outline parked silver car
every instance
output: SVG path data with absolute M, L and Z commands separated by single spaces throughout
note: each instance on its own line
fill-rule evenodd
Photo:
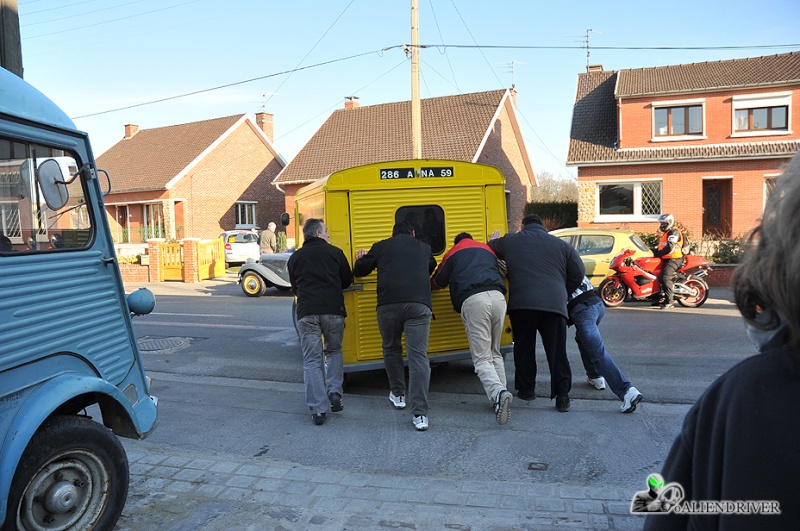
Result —
M 250 230 L 231 230 L 221 233 L 220 236 L 224 241 L 226 267 L 232 264 L 245 264 L 249 258 L 256 261 L 260 258 L 260 249 L 258 241 L 258 235 Z

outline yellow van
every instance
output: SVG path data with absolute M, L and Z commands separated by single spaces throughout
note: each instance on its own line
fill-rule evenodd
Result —
M 462 232 L 469 232 L 476 241 L 485 242 L 495 229 L 505 234 L 508 226 L 504 177 L 498 169 L 489 166 L 461 161 L 413 159 L 370 164 L 339 171 L 299 190 L 296 196 L 294 223 L 298 249 L 302 244 L 302 226 L 307 218 L 322 218 L 326 223 L 332 244 L 342 249 L 352 265 L 357 249 L 370 249 L 373 243 L 390 237 L 394 223 L 404 220 L 411 222 L 418 238 L 429 243 L 438 262 L 453 243 L 454 236 Z M 344 293 L 347 316 L 343 346 L 344 372 L 383 369 L 382 343 L 376 320 L 377 274 L 373 273 L 361 279 Z M 431 324 L 428 351 L 430 360 L 438 362 L 469 358 L 469 346 L 460 316 L 453 309 L 447 288 L 432 293 L 434 319 Z M 503 350 L 509 352 L 511 343 L 510 328 L 507 323 L 502 342 Z M 289 216 L 284 214 L 282 223 L 289 224 Z

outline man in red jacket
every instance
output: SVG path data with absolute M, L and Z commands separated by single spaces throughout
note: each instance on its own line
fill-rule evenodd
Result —
M 500 346 L 506 310 L 505 287 L 494 252 L 485 244 L 474 241 L 469 233 L 461 233 L 454 238 L 454 246 L 444 256 L 434 276 L 432 287 L 439 288 L 450 287 L 450 297 L 455 311 L 460 313 L 467 335 L 475 371 L 479 378 L 489 399 L 494 404 L 496 419 L 499 424 L 506 424 L 509 418 L 512 395 L 507 389 L 504 359 L 500 351 Z

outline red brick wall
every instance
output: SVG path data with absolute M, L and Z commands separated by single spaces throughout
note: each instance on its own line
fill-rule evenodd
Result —
M 508 210 L 509 231 L 516 231 L 523 216 L 525 207 L 529 200 L 529 189 L 533 176 L 529 175 L 524 163 L 519 141 L 514 132 L 508 112 L 504 107 L 500 114 L 499 118 L 489 136 L 477 162 L 498 168 L 504 176 L 506 181 L 506 190 L 510 191 Z
M 693 238 L 699 239 L 702 235 L 703 213 L 703 178 L 716 177 L 732 177 L 732 222 L 731 235 L 735 237 L 745 235 L 756 225 L 763 211 L 765 175 L 779 173 L 789 159 L 769 159 L 765 160 L 684 163 L 594 167 L 579 167 L 578 177 L 579 183 L 613 179 L 633 180 L 658 178 L 662 179 L 662 212 L 675 214 L 676 219 L 690 230 Z M 658 230 L 657 222 L 627 223 L 597 223 L 592 220 L 579 219 L 579 227 L 620 227 L 642 232 L 654 232 Z
M 704 144 L 759 142 L 794 139 L 800 138 L 800 104 L 797 100 L 797 94 L 800 90 L 800 85 L 787 86 L 766 89 L 762 88 L 758 89 L 687 94 L 623 99 L 618 108 L 621 118 L 619 144 L 620 148 L 696 146 Z M 791 90 L 795 92 L 791 108 L 790 128 L 793 132 L 787 135 L 773 135 L 749 137 L 732 137 L 733 117 L 732 103 L 733 95 L 764 94 L 786 92 Z M 653 103 L 669 101 L 696 100 L 705 99 L 705 139 L 700 140 L 652 142 Z
M 278 222 L 278 218 L 283 209 L 284 198 L 280 192 L 270 184 L 282 167 L 248 124 L 242 124 L 175 185 L 170 192 L 171 197 L 185 199 L 184 236 L 207 239 L 216 238 L 222 230 L 234 229 L 236 220 L 236 201 L 257 201 L 256 213 L 258 226 L 265 227 L 271 221 Z

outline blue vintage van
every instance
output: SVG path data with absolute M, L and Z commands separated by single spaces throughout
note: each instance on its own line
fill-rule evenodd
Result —
M 75 529 L 113 529 L 126 501 L 129 475 L 126 453 L 117 437 L 145 438 L 157 424 L 157 403 L 150 391 L 132 328 L 131 314 L 149 313 L 156 302 L 150 292 L 141 288 L 126 298 L 103 204 L 103 190 L 110 191 L 110 178 L 97 170 L 88 139 L 55 104 L 15 75 L 0 67 L 0 521 L 5 529 L 36 530 Z

